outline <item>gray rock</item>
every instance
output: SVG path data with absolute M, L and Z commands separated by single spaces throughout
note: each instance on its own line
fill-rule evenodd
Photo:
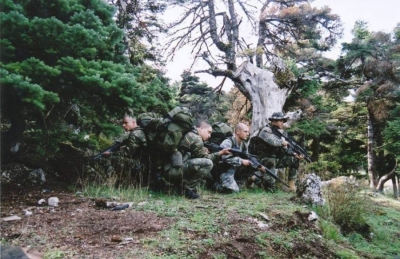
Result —
M 297 180 L 297 195 L 303 203 L 318 205 L 322 205 L 325 203 L 325 199 L 323 199 L 321 188 L 321 181 L 320 177 L 319 177 L 313 173 L 312 174 L 308 174 L 304 177 L 300 179 Z
M 42 184 L 46 181 L 45 176 L 45 174 L 43 170 L 39 168 L 40 169 L 33 170 L 35 171 L 30 172 L 28 178 L 31 182 L 36 184 L 37 183 Z
M 1 255 L 0 257 L 3 259 L 30 259 L 26 253 L 21 249 L 23 248 L 18 247 L 5 245 L 1 245 Z

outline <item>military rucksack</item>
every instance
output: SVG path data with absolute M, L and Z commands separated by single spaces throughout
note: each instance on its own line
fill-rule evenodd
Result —
M 168 155 L 174 154 L 181 139 L 186 133 L 190 131 L 194 122 L 194 119 L 189 109 L 185 107 L 177 106 L 168 113 L 166 117 L 162 117 L 158 114 L 154 113 L 145 113 L 138 115 L 137 122 L 139 126 L 143 128 L 148 142 L 148 148 L 157 152 Z
M 233 131 L 231 127 L 227 124 L 222 122 L 216 122 L 212 124 L 212 132 L 211 136 L 209 140 L 211 142 L 219 145 L 220 144 L 227 138 L 233 136 Z
M 260 137 L 259 136 L 261 132 L 261 131 L 265 130 L 268 126 L 261 128 L 256 135 L 250 138 L 249 143 L 248 149 L 249 153 L 262 157 L 268 156 L 277 155 L 278 151 L 282 149 L 282 147 L 275 147 L 270 145 L 266 143 L 267 142 Z
M 233 131 L 231 127 L 227 124 L 223 122 L 216 122 L 212 124 L 212 132 L 211 136 L 208 140 L 208 142 L 210 142 L 214 144 L 219 145 L 226 139 L 232 136 L 233 136 Z M 211 153 L 219 151 L 217 150 L 210 150 Z

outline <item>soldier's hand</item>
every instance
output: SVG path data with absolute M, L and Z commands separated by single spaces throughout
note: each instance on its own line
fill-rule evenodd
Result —
M 300 154 L 295 154 L 295 157 L 298 159 L 304 159 L 304 155 L 302 154 L 298 155 Z
M 288 146 L 288 142 L 285 140 L 282 141 L 282 146 L 287 147 Z
M 242 160 L 242 164 L 243 166 L 247 166 L 251 165 L 251 162 L 249 160 L 243 159 Z
M 228 155 L 232 153 L 229 151 L 229 148 L 226 148 L 218 152 L 219 157 L 220 156 L 224 155 Z
M 263 166 L 259 168 L 259 171 L 263 173 L 266 173 L 266 168 Z

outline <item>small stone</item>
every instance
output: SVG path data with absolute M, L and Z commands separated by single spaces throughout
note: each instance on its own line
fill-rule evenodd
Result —
M 264 229 L 264 228 L 268 228 L 268 224 L 262 222 L 258 222 L 257 224 L 259 228 Z
M 48 205 L 53 207 L 57 207 L 59 202 L 59 199 L 56 197 L 50 197 L 48 200 Z
M 10 221 L 21 220 L 21 217 L 15 215 L 11 215 L 13 216 L 10 216 L 2 218 L 3 221 Z
M 267 215 L 263 213 L 258 213 L 258 215 L 259 215 L 267 221 L 269 221 L 269 219 Z
M 318 215 L 313 211 L 309 213 L 311 214 L 308 216 L 308 220 L 311 221 L 316 221 L 318 219 Z
M 43 199 L 41 199 L 38 201 L 38 205 L 42 205 L 46 203 L 47 202 Z

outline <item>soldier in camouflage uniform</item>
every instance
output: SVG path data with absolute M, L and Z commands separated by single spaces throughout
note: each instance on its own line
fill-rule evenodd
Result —
M 287 121 L 282 112 L 274 112 L 269 120 L 271 121 L 270 125 L 263 127 L 256 136 L 251 138 L 249 149 L 251 154 L 257 155 L 260 159 L 262 164 L 269 168 L 276 176 L 276 168 L 280 168 L 289 167 L 289 174 L 288 178 L 289 188 L 290 191 L 296 191 L 295 182 L 297 176 L 299 165 L 299 160 L 304 156 L 292 153 L 288 153 L 288 142 L 278 137 L 272 132 L 271 127 L 275 127 L 286 135 L 288 134 L 283 131 L 283 124 Z M 265 188 L 274 190 L 275 186 L 275 180 L 267 175 L 262 176 L 265 180 L 264 184 L 266 184 Z M 256 177 L 252 176 L 249 180 L 248 184 L 250 184 L 257 181 Z
M 237 156 L 226 155 L 222 157 L 223 163 L 220 168 L 220 172 L 222 172 L 220 176 L 220 181 L 216 185 L 216 190 L 220 192 L 228 193 L 237 192 L 239 191 L 239 187 L 235 180 L 235 174 L 240 167 L 246 167 L 251 166 L 251 162 L 247 159 L 243 159 Z M 246 142 L 249 136 L 249 128 L 246 124 L 242 123 L 238 123 L 235 128 L 235 135 L 224 140 L 220 145 L 221 147 L 226 148 L 232 148 L 237 149 L 245 153 L 248 153 L 248 146 Z
M 178 150 L 182 153 L 183 160 L 183 164 L 180 178 L 178 174 L 171 175 L 166 176 L 169 177 L 168 181 L 171 181 L 171 178 L 175 178 L 173 182 L 181 181 L 185 192 L 185 197 L 189 199 L 195 199 L 199 198 L 196 187 L 207 178 L 212 177 L 210 172 L 213 166 L 213 161 L 217 161 L 222 155 L 230 154 L 230 152 L 226 149 L 210 154 L 207 148 L 204 147 L 204 141 L 210 138 L 212 131 L 211 125 L 205 122 L 199 122 L 196 127 L 189 132 L 183 137 L 178 146 Z M 171 171 L 166 166 L 167 172 Z
M 148 180 L 144 175 L 147 168 L 148 160 L 148 155 L 146 155 L 147 145 L 146 137 L 142 129 L 137 125 L 136 118 L 128 114 L 126 114 L 123 119 L 123 127 L 125 131 L 129 133 L 128 137 L 122 143 L 120 151 L 111 153 L 109 152 L 104 152 L 103 155 L 106 156 L 111 156 L 112 162 L 116 167 L 121 167 L 122 172 L 125 168 L 130 175 L 135 184 L 146 185 Z

